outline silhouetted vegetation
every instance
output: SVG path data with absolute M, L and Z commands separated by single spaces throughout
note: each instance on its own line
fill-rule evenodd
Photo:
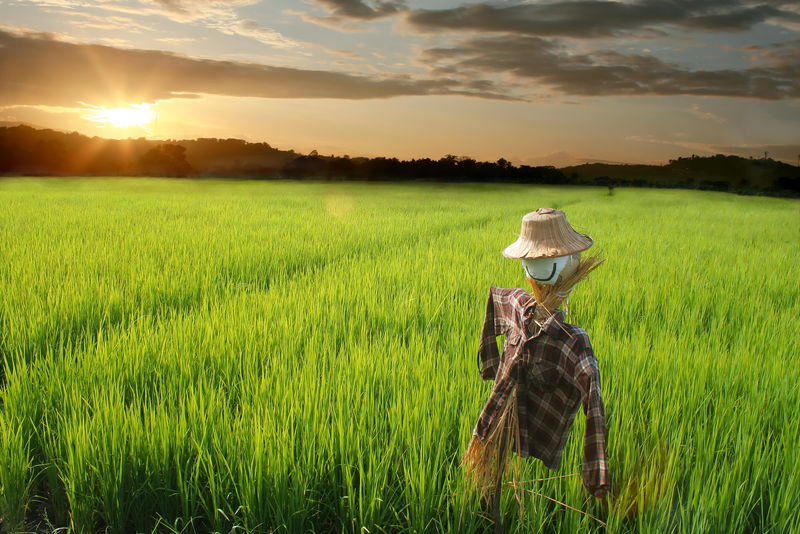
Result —
M 665 187 L 701 189 L 738 192 L 743 193 L 770 193 L 791 196 L 800 196 L 800 168 L 770 159 L 747 159 L 736 156 L 722 155 L 703 157 L 693 155 L 672 160 L 665 166 L 588 164 L 564 168 L 560 170 L 579 183 L 592 183 L 596 185 L 611 187 L 616 186 Z
M 154 141 L 143 139 L 112 140 L 26 126 L 0 127 L 0 174 L 45 175 L 142 175 L 251 178 L 261 179 L 280 178 L 327 180 L 390 181 L 416 180 L 450 182 L 480 182 L 607 186 L 610 196 L 616 186 L 687 188 L 800 197 L 800 168 L 767 158 L 757 159 L 723 155 L 679 158 L 664 166 L 636 165 L 586 164 L 558 169 L 548 166 L 514 165 L 502 158 L 494 162 L 481 162 L 468 157 L 449 155 L 437 160 L 428 158 L 405 160 L 384 157 L 362 158 L 323 156 L 314 151 L 307 155 L 276 149 L 265 143 L 252 143 L 237 139 L 204 138 L 178 141 Z
M 193 169 L 186 160 L 186 150 L 183 146 L 171 144 L 159 144 L 146 152 L 139 160 L 143 174 L 159 176 L 185 176 L 193 173 Z

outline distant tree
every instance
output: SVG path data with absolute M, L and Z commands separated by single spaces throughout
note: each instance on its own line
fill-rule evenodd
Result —
M 37 141 L 35 150 L 36 160 L 40 170 L 46 173 L 56 173 L 63 172 L 66 166 L 66 162 L 68 158 L 66 148 L 63 140 L 56 138 Z
M 283 166 L 282 173 L 287 176 L 292 178 L 311 177 L 319 177 L 326 174 L 327 166 L 326 160 L 316 155 L 300 156 L 288 162 Z
M 172 144 L 160 144 L 144 153 L 140 160 L 141 169 L 144 174 L 152 175 L 175 176 L 185 176 L 190 174 L 194 171 L 186 159 L 186 150 L 183 146 Z

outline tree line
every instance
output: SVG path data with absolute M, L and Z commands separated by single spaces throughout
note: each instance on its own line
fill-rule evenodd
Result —
M 634 165 L 588 164 L 566 167 L 515 165 L 502 158 L 494 162 L 480 161 L 464 156 L 447 155 L 439 159 L 426 158 L 406 160 L 390 157 L 321 156 L 315 151 L 305 155 L 277 149 L 266 143 L 252 143 L 237 139 L 204 138 L 178 141 L 155 141 L 142 138 L 116 140 L 21 126 L 0 127 L 0 175 L 32 175 L 224 177 L 265 179 L 280 178 L 327 180 L 478 182 L 608 186 L 610 194 L 618 186 L 689 188 L 800 197 L 800 168 L 767 158 L 756 159 L 725 155 L 702 157 L 694 155 L 671 160 L 667 165 Z

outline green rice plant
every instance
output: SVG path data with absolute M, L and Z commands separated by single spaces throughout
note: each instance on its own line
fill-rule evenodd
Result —
M 29 449 L 30 436 L 26 434 L 22 425 L 16 425 L 0 417 L 0 473 L 0 515 L 3 519 L 3 529 L 9 532 L 24 531 L 26 512 L 30 504 L 31 490 L 34 482 L 32 465 L 33 461 Z
M 91 457 L 91 426 L 87 420 L 74 415 L 62 420 L 59 426 L 60 434 L 63 438 L 60 443 L 62 449 L 63 461 L 59 475 L 65 490 L 69 507 L 69 529 L 73 532 L 81 534 L 94 532 L 97 524 L 98 505 L 101 498 L 97 492 L 94 473 L 98 468 L 97 464 L 90 463 Z M 73 397 L 75 401 L 81 400 Z
M 580 482 L 584 420 L 577 416 L 559 470 L 553 474 L 534 459 L 512 462 L 518 485 L 506 485 L 501 507 L 506 532 L 790 532 L 800 528 L 796 497 L 800 492 L 798 400 L 800 301 L 796 200 L 739 197 L 720 193 L 618 189 L 611 198 L 600 188 L 412 184 L 335 184 L 131 179 L 42 180 L 0 179 L 0 351 L 3 357 L 0 420 L 4 433 L 0 462 L 27 491 L 15 509 L 46 516 L 53 526 L 77 532 L 488 532 L 492 513 L 464 481 L 459 460 L 493 384 L 479 380 L 475 355 L 489 286 L 523 286 L 521 267 L 499 253 L 515 239 L 521 215 L 544 204 L 566 210 L 571 223 L 602 247 L 608 261 L 572 293 L 567 320 L 588 330 L 601 368 L 613 489 L 603 502 L 590 498 Z

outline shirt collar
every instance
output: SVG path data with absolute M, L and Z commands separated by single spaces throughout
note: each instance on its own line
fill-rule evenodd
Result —
M 531 333 L 528 337 L 528 339 L 538 337 L 542 332 L 554 338 L 559 339 L 567 337 L 569 335 L 564 326 L 564 321 L 565 313 L 559 309 L 555 310 L 541 325 L 541 329 L 533 319 L 537 304 L 532 297 L 530 302 L 526 305 L 523 314 L 523 318 Z

